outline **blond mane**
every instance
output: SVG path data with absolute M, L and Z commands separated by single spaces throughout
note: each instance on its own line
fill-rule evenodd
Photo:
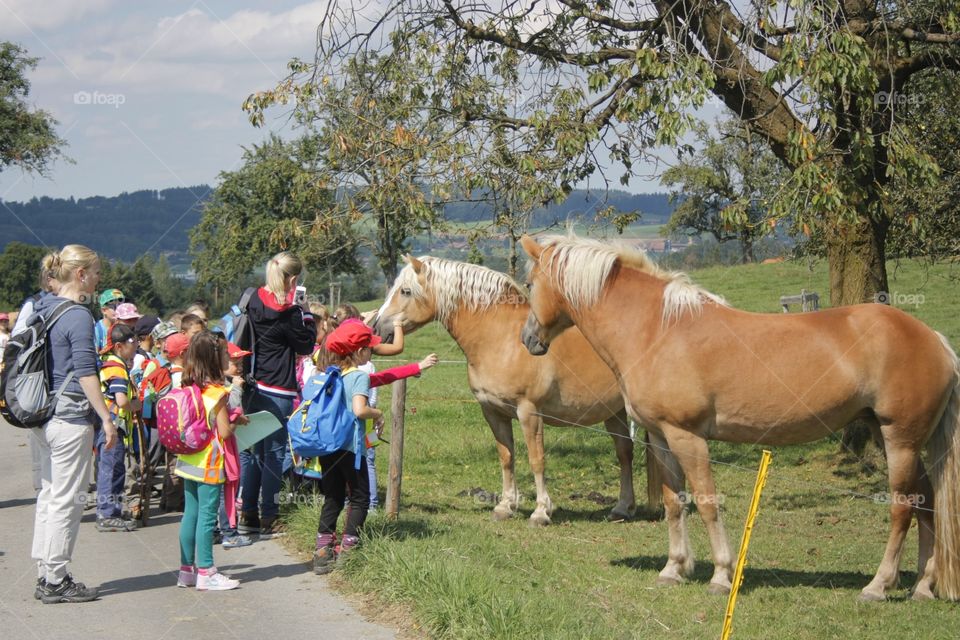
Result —
M 618 260 L 623 267 L 639 270 L 665 282 L 663 301 L 662 321 L 665 326 L 687 313 L 694 314 L 701 312 L 703 301 L 709 301 L 726 306 L 726 301 L 721 297 L 706 290 L 692 282 L 686 273 L 663 270 L 643 250 L 621 243 L 610 243 L 569 234 L 569 236 L 547 236 L 537 240 L 544 249 L 550 249 L 548 264 L 541 265 L 554 279 L 554 284 L 574 308 L 590 307 L 598 301 L 608 278 Z
M 509 276 L 482 266 L 430 256 L 422 256 L 418 258 L 424 265 L 422 272 L 426 284 L 433 292 L 437 320 L 445 325 L 457 308 L 462 305 L 473 311 L 484 310 L 496 304 L 516 304 L 525 303 L 527 299 L 526 291 Z M 394 285 L 387 297 L 388 302 L 400 288 L 409 288 L 412 296 L 423 299 L 426 294 L 412 266 L 407 264 L 400 272 Z

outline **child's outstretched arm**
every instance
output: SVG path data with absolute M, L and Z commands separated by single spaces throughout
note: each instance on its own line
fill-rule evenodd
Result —
M 370 374 L 370 388 L 382 386 L 390 383 L 413 376 L 419 376 L 421 372 L 437 364 L 438 360 L 436 354 L 430 354 L 419 363 L 413 363 L 391 368 Z
M 396 355 L 402 352 L 404 347 L 404 334 L 402 322 L 394 322 L 393 326 L 394 332 L 394 338 L 392 343 L 384 343 L 374 346 L 372 350 L 374 354 L 382 356 L 389 356 Z

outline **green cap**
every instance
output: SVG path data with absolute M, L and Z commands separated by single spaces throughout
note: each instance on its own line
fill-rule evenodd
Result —
M 124 294 L 118 289 L 109 289 L 102 292 L 99 298 L 100 307 L 104 307 L 111 302 L 116 301 L 124 301 L 125 299 Z

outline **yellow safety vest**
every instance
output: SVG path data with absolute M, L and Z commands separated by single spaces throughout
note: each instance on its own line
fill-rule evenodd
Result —
M 114 419 L 117 427 L 122 431 L 124 438 L 124 444 L 127 449 L 132 447 L 134 430 L 133 413 L 129 408 L 121 409 L 116 405 L 115 401 L 107 396 L 108 386 L 108 380 L 115 378 L 120 378 L 126 382 L 126 394 L 129 402 L 138 396 L 131 382 L 125 362 L 115 354 L 110 354 L 102 359 L 99 375 L 101 384 L 101 389 L 107 407 Z
M 214 410 L 221 399 L 229 393 L 225 386 L 218 384 L 210 384 L 203 388 L 201 395 L 208 424 L 215 434 L 204 450 L 191 454 L 178 454 L 174 474 L 180 477 L 207 484 L 225 484 L 226 478 L 224 467 L 224 447 L 217 428 L 216 414 Z

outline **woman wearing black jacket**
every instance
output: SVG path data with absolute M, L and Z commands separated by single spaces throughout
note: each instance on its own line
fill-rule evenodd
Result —
M 256 381 L 256 393 L 247 412 L 269 411 L 284 424 L 293 411 L 293 404 L 298 392 L 296 377 L 296 360 L 298 355 L 308 355 L 312 352 L 316 337 L 316 328 L 312 316 L 306 308 L 293 304 L 293 293 L 303 268 L 300 259 L 288 252 L 280 252 L 269 261 L 266 268 L 266 286 L 259 289 L 251 298 L 247 308 L 253 331 L 253 377 Z M 238 524 L 239 533 L 247 535 L 259 533 L 263 537 L 269 537 L 278 532 L 279 497 L 282 481 L 282 465 L 287 446 L 287 429 L 282 429 L 240 454 L 242 507 Z

